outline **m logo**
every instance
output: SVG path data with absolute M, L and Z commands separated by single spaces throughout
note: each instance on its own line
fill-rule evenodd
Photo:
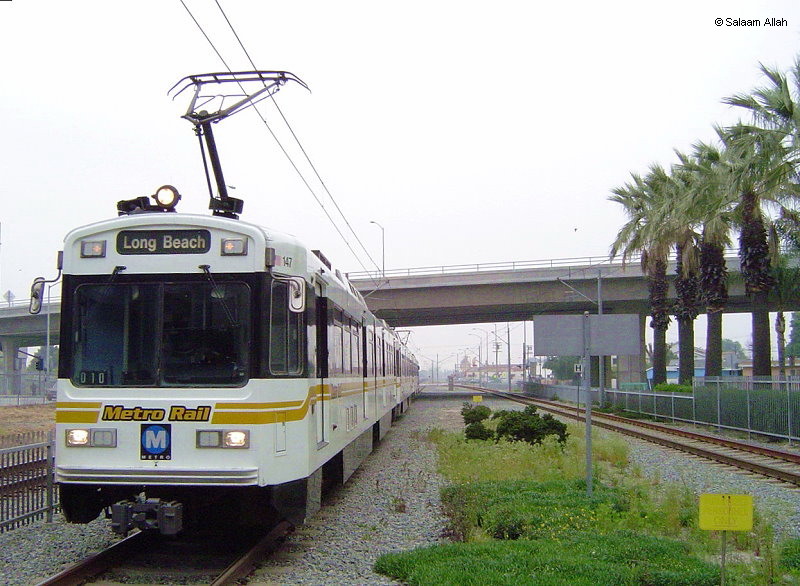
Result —
M 171 460 L 171 424 L 143 424 L 141 427 L 141 448 L 140 455 L 143 460 Z

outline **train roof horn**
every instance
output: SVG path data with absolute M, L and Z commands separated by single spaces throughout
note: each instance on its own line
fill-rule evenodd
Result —
M 211 125 L 274 95 L 286 82 L 292 81 L 309 90 L 307 85 L 292 73 L 284 71 L 245 71 L 198 74 L 185 77 L 176 83 L 167 93 L 174 99 L 190 87 L 195 88 L 186 113 L 181 117 L 193 123 L 199 141 L 210 197 L 209 208 L 213 210 L 214 215 L 237 219 L 243 208 L 243 201 L 229 196 L 224 179 Z M 216 183 L 219 197 L 214 197 L 203 142 L 203 136 Z M 223 91 L 223 85 L 233 83 L 237 89 L 227 92 Z

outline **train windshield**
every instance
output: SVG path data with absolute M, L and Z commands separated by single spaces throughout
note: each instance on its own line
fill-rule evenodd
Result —
M 187 283 L 121 284 L 85 284 L 76 288 L 71 379 L 76 385 L 112 387 L 127 386 L 166 386 L 241 385 L 247 381 L 249 356 L 250 290 L 245 283 L 230 283 L 191 282 Z

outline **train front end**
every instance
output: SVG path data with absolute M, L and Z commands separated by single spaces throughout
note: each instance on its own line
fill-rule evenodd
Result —
M 295 369 L 295 375 L 272 385 L 262 376 L 266 351 L 274 362 L 287 355 L 285 346 L 292 343 L 287 333 L 293 314 L 302 311 L 303 277 L 276 277 L 271 269 L 276 262 L 292 259 L 303 267 L 303 250 L 286 242 L 276 246 L 259 227 L 219 217 L 147 213 L 126 215 L 75 230 L 67 236 L 64 249 L 59 374 L 57 389 L 55 480 L 59 485 L 61 507 L 68 521 L 84 523 L 95 519 L 105 507 L 111 513 L 113 530 L 123 534 L 135 527 L 177 534 L 191 518 L 209 520 L 213 514 L 229 515 L 231 504 L 261 503 L 264 485 L 282 484 L 308 475 L 306 458 L 282 458 L 289 442 L 301 451 L 310 439 L 304 422 L 310 398 L 304 363 Z M 265 321 L 275 322 L 271 335 L 260 325 Z

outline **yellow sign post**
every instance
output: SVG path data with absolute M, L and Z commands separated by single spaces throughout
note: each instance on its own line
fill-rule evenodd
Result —
M 481 395 L 474 395 L 472 396 L 472 400 L 474 403 L 478 403 L 483 401 L 483 396 Z
M 703 530 L 715 530 L 722 531 L 721 560 L 721 584 L 725 585 L 725 568 L 727 531 L 750 531 L 753 526 L 753 499 L 751 495 L 711 494 L 701 494 L 699 504 L 699 527 Z

